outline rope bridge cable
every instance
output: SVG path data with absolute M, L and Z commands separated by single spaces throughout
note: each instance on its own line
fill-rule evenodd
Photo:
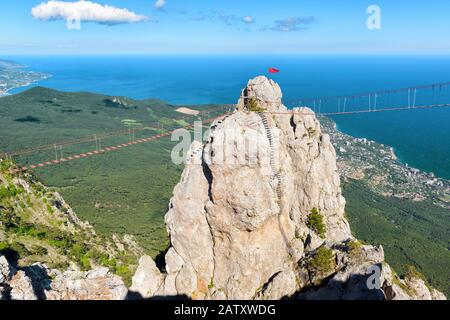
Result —
M 67 162 L 72 161 L 121 149 L 127 147 L 147 142 L 150 142 L 170 135 L 175 131 L 183 128 L 188 129 L 193 127 L 195 125 L 191 124 L 189 125 L 172 130 L 156 135 L 136 140 L 131 142 L 103 148 L 101 149 L 66 157 L 58 157 L 57 149 L 55 149 L 56 159 L 49 161 L 39 163 L 34 165 L 24 166 L 15 170 L 17 172 L 24 171 Z M 354 114 L 370 113 L 377 112 L 398 111 L 416 109 L 426 109 L 450 107 L 450 104 L 441 104 L 437 105 L 428 105 L 409 107 L 397 107 L 373 110 L 344 111 L 318 114 L 318 115 L 323 116 L 345 115 Z M 305 111 L 289 110 L 291 111 L 265 111 L 260 113 L 265 114 L 287 115 L 291 116 L 296 114 L 303 115 L 308 115 L 315 116 L 317 113 Z M 229 111 L 225 114 L 214 118 L 204 120 L 203 123 L 210 123 L 225 117 L 231 113 Z
M 295 110 L 283 111 L 263 111 L 262 113 L 270 114 L 283 115 L 293 115 L 297 114 L 300 115 L 323 116 L 347 115 L 354 114 L 375 113 L 395 111 L 399 111 L 417 109 L 424 109 L 441 108 L 450 107 L 450 104 L 441 104 L 437 105 L 426 105 L 411 107 L 394 107 L 379 109 L 375 109 L 377 110 L 372 109 L 349 111 L 330 112 L 322 113 L 316 113 L 312 111 L 299 111 Z
M 450 86 L 450 82 L 444 82 L 431 85 L 413 87 L 359 94 L 348 96 L 342 96 L 308 99 L 302 99 L 302 101 L 309 101 L 313 102 L 314 106 L 318 106 L 318 111 L 317 115 L 326 116 L 349 115 L 376 112 L 395 111 L 415 109 L 423 109 L 449 107 L 450 105 L 442 103 L 442 92 L 444 87 Z M 37 153 L 49 152 L 55 149 L 56 161 L 59 157 L 63 158 L 62 151 L 63 147 L 86 143 L 95 143 L 96 151 L 101 150 L 100 142 L 108 138 L 126 135 L 128 134 L 130 143 L 135 139 L 135 132 L 146 130 L 148 126 L 156 125 L 160 126 L 160 122 L 154 122 L 143 124 L 142 127 L 134 128 L 131 136 L 129 129 L 86 136 L 73 140 L 68 140 L 41 146 L 8 152 L 8 157 L 25 156 Z M 393 94 L 407 91 L 408 94 L 406 107 L 383 107 L 382 98 L 387 99 L 387 105 L 394 104 L 392 100 Z M 423 96 L 424 90 L 429 89 L 433 90 L 432 99 L 437 103 L 417 105 L 419 88 L 421 90 L 420 95 Z M 368 109 L 355 109 L 356 104 L 362 105 L 360 100 L 368 97 L 369 102 Z M 337 102 L 332 109 L 337 106 L 337 111 L 331 110 L 327 110 L 326 102 L 333 101 L 334 98 Z M 176 121 L 199 116 L 198 115 L 185 115 L 172 119 Z M 236 104 L 224 104 L 220 107 L 227 109 L 228 107 L 228 112 L 235 108 Z M 293 115 L 292 111 L 284 112 L 270 112 L 272 113 Z M 217 111 L 217 107 L 214 108 L 202 110 L 202 115 L 209 110 L 213 111 Z M 303 114 L 317 114 L 315 113 L 302 111 Z M 58 156 L 58 151 L 55 145 L 59 147 L 60 156 Z M 0 155 L 5 156 L 6 154 Z
M 287 111 L 264 111 L 263 113 L 283 115 L 283 114 L 291 116 L 295 114 L 304 115 L 332 116 L 358 114 L 370 113 L 377 112 L 375 113 L 394 111 L 400 111 L 418 109 L 422 109 L 443 108 L 450 107 L 450 104 L 438 104 L 434 105 L 428 105 L 400 107 L 392 107 L 379 109 L 347 111 L 327 112 L 317 114 L 313 112 L 303 111 L 297 111 L 293 110 Z M 34 153 L 40 153 L 50 151 L 55 148 L 55 144 L 41 146 L 33 149 L 23 150 L 11 153 L 5 153 L 0 156 L 9 158 L 20 155 L 26 155 Z M 84 139 L 86 140 L 81 139 L 74 142 L 74 141 L 66 143 L 57 143 L 56 145 L 60 147 L 60 152 L 62 152 L 62 147 L 65 146 L 79 144 L 85 142 L 90 142 L 95 141 L 95 136 L 94 138 Z M 108 137 L 115 136 L 116 132 L 112 134 L 107 134 L 99 137 L 97 134 L 97 139 L 101 141 Z M 101 147 L 96 147 L 97 152 Z M 106 148 L 101 149 L 106 151 Z M 129 131 L 122 131 L 124 133 Z M 230 112 L 225 113 L 229 114 Z M 191 125 L 186 127 L 193 126 Z
M 328 96 L 316 98 L 307 98 L 297 99 L 295 100 L 302 103 L 307 102 L 313 102 L 318 100 L 327 101 L 340 99 L 347 98 L 349 99 L 354 98 L 360 98 L 367 97 L 370 95 L 379 94 L 377 95 L 392 94 L 401 92 L 405 92 L 415 90 L 432 89 L 437 87 L 441 87 L 439 88 L 450 86 L 450 81 L 448 82 L 436 83 L 434 84 L 417 86 L 413 87 L 407 87 L 395 89 L 382 90 L 362 93 L 349 95 L 333 96 Z
M 8 155 L 13 157 L 18 156 L 30 155 L 30 154 L 53 150 L 55 145 L 65 147 L 79 144 L 88 143 L 93 143 L 97 144 L 97 141 L 128 134 L 130 129 L 125 129 L 121 130 L 108 132 L 101 134 L 95 134 L 82 137 L 78 139 L 74 139 L 62 141 L 57 142 L 32 148 L 27 148 L 19 150 L 8 152 Z M 159 121 L 152 121 L 154 122 L 144 123 L 143 122 L 142 127 L 133 128 L 133 130 L 138 131 L 143 131 L 147 130 L 147 127 L 155 127 L 159 126 Z M 188 118 L 194 118 L 200 115 L 184 115 L 170 119 L 175 121 L 184 120 Z M 218 111 L 215 109 L 207 109 L 210 111 Z
M 307 99 L 301 99 L 302 103 L 299 107 L 308 107 L 318 114 L 323 115 L 330 115 L 352 114 L 379 111 L 391 111 L 402 110 L 405 105 L 409 109 L 425 108 L 446 106 L 450 101 L 450 92 L 444 92 L 444 89 L 450 88 L 450 82 L 445 82 L 429 85 L 378 91 L 374 92 L 341 96 Z M 317 109 L 317 101 L 321 101 L 321 108 Z
M 182 129 L 189 129 L 195 126 L 191 124 L 186 126 L 185 126 L 156 135 L 132 141 L 127 143 L 119 144 L 115 146 L 106 147 L 99 150 L 95 150 L 71 156 L 58 158 L 58 155 L 55 160 L 47 161 L 32 165 L 27 166 L 23 166 L 15 170 L 16 172 L 20 172 L 29 170 L 63 163 L 89 157 L 92 156 L 114 151 L 124 148 L 136 145 L 157 140 L 170 135 L 177 130 Z M 210 123 L 222 118 L 226 117 L 229 113 L 227 113 L 216 117 L 204 120 L 203 123 Z

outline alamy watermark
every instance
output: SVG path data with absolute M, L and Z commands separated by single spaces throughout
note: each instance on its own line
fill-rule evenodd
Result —
M 372 266 L 368 268 L 367 273 L 369 276 L 367 279 L 366 284 L 368 289 L 371 290 L 380 290 L 381 288 L 381 268 L 377 265 L 372 265 Z
M 81 19 L 80 15 L 76 14 L 72 16 L 68 18 L 67 17 L 66 25 L 67 29 L 72 30 L 81 30 Z
M 366 13 L 369 15 L 366 22 L 366 25 L 369 30 L 381 30 L 382 25 L 381 24 L 381 10 L 380 6 L 376 5 L 371 5 L 367 8 Z
M 366 21 L 366 25 L 369 30 L 381 30 L 382 26 L 381 22 L 381 9 L 379 5 L 374 4 L 367 7 L 366 13 L 369 15 Z M 66 20 L 66 25 L 67 29 L 72 30 L 81 30 L 81 18 L 79 14 L 75 14 Z
M 211 133 L 210 128 L 203 133 L 203 123 L 199 121 L 194 122 L 194 133 L 192 138 L 192 132 L 183 128 L 176 130 L 172 133 L 171 140 L 177 142 L 171 153 L 171 159 L 173 163 L 178 165 L 184 163 L 189 164 L 226 165 L 230 166 L 249 167 L 256 166 L 261 167 L 261 174 L 274 175 L 279 169 L 279 135 L 278 130 L 273 130 L 269 133 L 263 128 L 261 119 L 255 118 L 244 127 L 238 129 L 234 128 L 224 128 Z M 193 140 L 200 142 L 196 150 Z M 246 126 L 250 124 L 250 128 Z

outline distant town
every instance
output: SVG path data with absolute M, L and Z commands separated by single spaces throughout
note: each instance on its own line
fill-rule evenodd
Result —
M 4 60 L 0 60 L 0 96 L 4 96 L 11 90 L 20 87 L 27 86 L 38 81 L 46 79 L 50 77 L 50 75 L 43 73 L 25 70 L 25 66 L 12 62 Z
M 388 146 L 363 138 L 356 138 L 337 130 L 336 125 L 331 119 L 322 117 L 320 120 L 324 129 L 331 137 L 332 142 L 336 149 L 339 174 L 345 179 L 352 179 L 364 181 L 373 190 L 382 195 L 419 201 L 429 200 L 442 207 L 446 208 L 450 208 L 450 181 L 436 177 L 433 173 L 428 173 L 409 166 L 399 161 L 392 148 Z

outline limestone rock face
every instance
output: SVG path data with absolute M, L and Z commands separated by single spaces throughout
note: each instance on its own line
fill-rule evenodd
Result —
M 350 250 L 344 245 L 334 246 L 334 252 L 339 263 L 334 271 L 333 275 L 324 281 L 319 288 L 313 288 L 299 294 L 296 298 L 308 300 L 382 300 L 386 299 L 391 300 L 446 300 L 445 296 L 440 292 L 434 289 L 430 290 L 423 280 L 416 278 L 399 279 L 393 272 L 389 265 L 384 262 L 384 252 L 382 247 L 377 247 L 365 245 L 357 249 Z
M 432 299 L 433 300 L 447 300 L 446 296 L 441 292 L 433 288 L 432 287 L 430 291 Z
M 24 271 L 18 271 L 12 278 L 9 285 L 12 288 L 10 294 L 12 300 L 37 300 L 37 296 L 35 295 L 31 278 L 27 277 Z
M 5 256 L 1 255 L 0 256 L 0 285 L 4 283 L 11 278 L 12 274 L 13 274 L 13 270 L 12 270 L 10 265 Z
M 6 293 L 9 293 L 10 289 L 9 284 L 8 284 L 13 274 L 13 271 L 10 265 L 5 256 L 4 256 L 0 254 L 0 300 L 1 300 L 9 298 Z
M 384 293 L 381 287 L 384 281 L 383 272 L 384 251 L 382 247 L 364 246 L 350 251 L 344 243 L 333 247 L 337 262 L 337 264 L 330 277 L 323 282 L 319 288 L 313 288 L 299 294 L 298 298 L 308 300 L 381 300 L 385 299 Z M 378 269 L 380 276 L 372 279 L 370 278 Z M 377 289 L 375 280 L 379 281 Z
M 164 279 L 152 258 L 148 256 L 144 256 L 140 259 L 138 268 L 132 280 L 132 286 L 129 291 L 135 292 L 140 294 L 142 298 L 148 298 L 153 297 L 162 284 Z
M 345 240 L 351 236 L 348 224 L 344 218 L 345 202 L 341 194 L 334 150 L 329 138 L 321 133 L 320 125 L 310 109 L 298 110 L 301 115 L 278 114 L 246 112 L 246 100 L 251 96 L 261 108 L 270 111 L 286 112 L 287 108 L 281 104 L 282 95 L 279 85 L 264 77 L 258 77 L 249 81 L 239 101 L 238 111 L 226 119 L 212 125 L 210 137 L 194 165 L 189 165 L 185 172 L 188 177 L 196 177 L 196 190 L 202 195 L 180 203 L 176 188 L 172 202 L 173 208 L 182 208 L 175 221 L 190 214 L 186 208 L 195 205 L 201 208 L 196 212 L 208 228 L 204 238 L 197 234 L 195 239 L 202 242 L 201 256 L 208 256 L 208 265 L 212 268 L 199 279 L 211 284 L 208 292 L 201 292 L 206 295 L 220 289 L 228 299 L 250 299 L 256 296 L 261 287 L 266 286 L 273 288 L 295 268 L 296 261 L 293 257 L 302 255 L 303 248 L 296 243 L 300 237 L 304 242 L 308 234 L 315 233 L 304 225 L 308 215 L 314 207 L 319 210 L 325 221 L 327 232 L 325 239 L 332 242 Z M 177 235 L 169 231 L 172 244 L 177 252 Z M 192 188 L 186 178 L 177 188 Z M 295 290 L 287 289 L 286 295 Z
M 77 271 L 73 271 L 69 270 L 63 273 L 54 271 L 54 279 L 50 285 L 50 289 L 46 291 L 46 298 L 49 300 L 123 300 L 126 298 L 128 291 L 121 278 L 110 273 L 107 268 L 97 268 L 87 272 Z
M 263 289 L 260 293 L 257 298 L 263 300 L 277 300 L 281 299 L 285 297 L 290 297 L 294 295 L 297 289 L 296 282 L 296 277 L 295 273 L 291 270 L 287 270 L 279 273 L 280 274 L 275 275 L 273 279 L 268 283 L 267 287 Z
M 299 298 L 307 299 L 328 296 L 339 299 L 358 299 L 362 297 L 377 299 L 386 298 L 382 290 L 370 291 L 363 280 L 374 265 L 381 265 L 385 259 L 382 249 L 369 246 L 363 248 L 357 258 L 348 252 L 347 242 L 353 239 L 348 222 L 344 216 L 345 200 L 342 196 L 336 162 L 336 154 L 328 135 L 322 133 L 320 124 L 312 110 L 305 108 L 295 109 L 293 114 L 281 103 L 281 88 L 274 82 L 264 77 L 258 77 L 249 81 L 240 98 L 236 112 L 212 124 L 206 144 L 195 142 L 191 146 L 180 182 L 175 188 L 165 220 L 171 244 L 166 256 L 166 274 L 160 274 L 152 267 L 146 268 L 148 274 L 141 278 L 154 279 L 154 284 L 146 284 L 153 289 L 159 286 L 160 278 L 165 278 L 155 296 L 183 295 L 195 299 L 279 299 L 285 297 L 295 297 L 297 292 L 316 283 L 325 281 L 324 274 L 333 280 L 321 292 L 311 291 Z M 328 248 L 332 256 L 331 267 L 319 277 L 308 269 L 320 248 Z M 324 227 L 321 232 L 317 226 L 307 222 L 313 211 L 320 215 Z M 256 107 L 259 113 L 248 111 Z
M 255 99 L 260 106 L 270 111 L 284 110 L 285 109 L 282 104 L 282 93 L 281 89 L 278 84 L 271 80 L 263 76 L 260 76 L 250 80 L 247 85 L 243 90 L 240 98 L 238 104 L 237 109 L 241 111 L 246 110 L 246 104 L 249 99 Z
M 96 268 L 86 272 L 74 270 L 68 270 L 64 272 L 54 269 L 48 269 L 43 265 L 37 263 L 30 266 L 22 267 L 14 269 L 4 256 L 0 256 L 0 299 L 25 300 L 123 300 L 127 297 L 128 291 L 121 278 L 109 272 L 108 268 Z
M 172 246 L 166 257 L 167 277 L 160 293 L 184 294 L 197 299 L 210 298 L 217 296 L 230 299 L 251 299 L 257 296 L 275 298 L 292 294 L 298 289 L 295 284 L 295 271 L 296 260 L 303 255 L 304 242 L 314 231 L 306 227 L 305 221 L 313 208 L 318 209 L 323 217 L 327 228 L 326 237 L 317 243 L 342 241 L 352 236 L 348 224 L 344 217 L 345 201 L 341 194 L 334 151 L 329 138 L 321 133 L 320 125 L 310 109 L 301 109 L 306 115 L 294 116 L 283 114 L 259 114 L 245 111 L 247 102 L 250 96 L 263 108 L 269 111 L 288 111 L 281 101 L 282 95 L 279 85 L 264 77 L 258 77 L 249 81 L 239 101 L 239 111 L 212 126 L 209 141 L 204 145 L 196 142 L 192 145 L 180 183 L 176 187 L 165 219 Z M 259 292 L 264 286 L 265 292 Z

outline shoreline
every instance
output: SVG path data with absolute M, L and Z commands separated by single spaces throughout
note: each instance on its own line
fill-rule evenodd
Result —
M 0 97 L 11 95 L 10 91 L 20 88 L 24 88 L 48 79 L 54 75 L 37 71 L 29 70 L 29 66 L 24 64 L 18 63 L 14 61 L 8 60 L 0 59 L 0 71 L 3 75 L 1 76 L 5 77 L 2 88 L 6 88 L 0 90 Z
M 333 119 L 326 117 L 318 117 L 324 132 L 328 133 L 335 148 L 338 159 L 338 169 L 342 177 L 358 180 L 361 180 L 381 195 L 386 195 L 418 201 L 425 200 L 430 200 L 442 207 L 450 208 L 450 180 L 439 176 L 432 172 L 428 172 L 419 168 L 411 166 L 396 155 L 394 148 L 389 145 L 376 142 L 378 141 L 356 137 L 343 131 L 341 127 L 337 126 Z
M 438 175 L 434 172 L 428 171 L 424 169 L 417 166 L 411 166 L 398 152 L 393 146 L 382 143 L 376 140 L 370 139 L 364 136 L 354 135 L 353 133 L 346 130 L 341 127 L 334 119 L 330 118 L 336 125 L 336 130 L 344 134 L 356 139 L 364 139 L 371 142 L 378 144 L 390 149 L 393 157 L 398 163 L 404 166 L 409 169 L 413 170 L 417 170 L 425 174 L 431 175 L 438 179 L 444 180 L 446 181 L 450 181 L 448 178 Z
M 52 75 L 46 75 L 41 78 L 37 80 L 19 85 L 9 88 L 6 90 L 2 92 L 1 90 L 0 93 L 0 98 L 3 97 L 12 95 L 10 92 L 16 89 L 23 88 L 36 84 L 37 84 L 41 81 L 47 80 L 48 79 L 52 77 Z

